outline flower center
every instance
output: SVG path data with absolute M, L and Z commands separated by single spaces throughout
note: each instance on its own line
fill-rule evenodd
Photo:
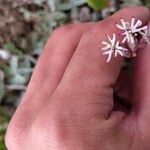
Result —
M 115 51 L 116 48 L 115 44 L 111 46 L 112 51 Z
M 131 28 L 129 23 L 127 21 L 125 24 L 126 28 L 126 32 L 127 30 L 131 35 L 132 33 Z

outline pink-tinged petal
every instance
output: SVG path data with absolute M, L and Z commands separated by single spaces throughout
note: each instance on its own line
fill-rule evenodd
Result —
M 110 51 L 105 51 L 107 52 L 103 52 L 103 55 L 107 55 L 113 53 Z
M 117 57 L 117 50 L 115 50 L 114 58 L 115 57 Z
M 110 44 L 104 41 L 102 41 L 101 44 L 106 45 Z
M 100 50 L 105 51 L 107 50 L 112 46 L 108 45 L 104 47 Z
M 120 54 L 123 58 L 123 52 L 119 50 L 116 50 L 117 54 Z M 116 54 L 116 56 L 117 56 L 117 55 Z
M 138 29 L 133 30 L 133 34 L 134 33 L 142 31 L 145 31 L 149 28 L 147 26 L 143 26 L 145 27 L 142 27 Z
M 122 19 L 121 18 L 121 22 L 124 29 L 126 29 L 126 24 L 124 20 Z
M 142 21 L 140 20 L 138 20 L 132 29 L 135 30 L 136 28 L 141 26 L 142 25 Z
M 113 51 L 106 51 L 108 52 L 104 52 L 103 55 L 108 55 L 108 57 L 107 61 L 108 63 L 111 59 Z
M 121 25 L 117 24 L 116 23 L 116 27 L 122 30 L 125 30 Z
M 129 34 L 128 35 L 128 31 L 126 34 L 127 41 L 130 42 L 131 41 L 130 37 L 131 38 Z
M 112 38 L 108 35 L 107 35 L 109 42 L 110 40 L 111 45 L 114 45 L 113 41 L 114 37 L 111 39 Z
M 135 20 L 135 18 L 132 18 L 131 23 L 131 28 L 134 28 Z
M 122 50 L 125 51 L 129 51 L 129 49 L 122 47 Z
M 112 41 L 109 35 L 107 35 L 109 41 L 111 42 Z
M 147 28 L 145 27 L 144 33 L 149 36 L 150 36 L 150 31 L 147 25 Z
M 112 53 L 110 53 L 107 60 L 107 63 L 110 62 L 112 55 Z
M 117 35 L 113 34 L 112 44 L 114 45 L 116 41 L 116 36 Z
M 126 30 L 124 33 L 121 34 L 126 36 L 128 33 Z
M 120 46 L 119 45 L 119 41 L 116 42 L 116 47 Z
M 128 51 L 128 49 L 121 46 L 117 46 L 116 49 L 124 51 Z
M 125 37 L 122 41 L 123 45 L 127 40 L 127 37 Z

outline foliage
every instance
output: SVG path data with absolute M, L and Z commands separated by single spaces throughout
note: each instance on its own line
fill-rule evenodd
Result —
M 150 1 L 149 0 L 145 0 L 145 3 L 147 7 L 150 7 Z
M 97 10 L 99 10 L 107 6 L 108 6 L 108 0 L 87 0 L 87 2 L 89 5 L 90 6 L 94 9 Z
M 4 143 L 4 137 L 7 126 L 8 118 L 9 118 L 3 111 L 1 107 L 0 108 L 0 124 L 1 122 L 0 129 L 0 150 L 5 150 L 6 149 Z

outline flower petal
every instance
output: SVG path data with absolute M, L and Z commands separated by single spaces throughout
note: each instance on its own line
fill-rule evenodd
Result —
M 103 46 L 102 51 L 103 51 L 107 50 L 112 46 L 108 45 L 104 47 Z
M 135 42 L 134 38 L 130 33 L 129 37 L 130 35 L 130 41 L 128 41 L 132 43 L 130 44 L 134 44 Z
M 123 45 L 127 40 L 127 37 L 125 37 L 122 41 Z
M 111 49 L 110 51 L 107 51 L 103 52 L 103 55 L 107 55 L 112 53 Z
M 124 51 L 128 51 L 128 49 L 121 46 L 117 46 L 116 49 Z
M 131 23 L 131 29 L 134 28 L 135 20 L 135 18 L 132 18 Z
M 136 29 L 133 31 L 134 33 L 142 31 L 146 31 L 148 27 L 146 26 Z
M 108 38 L 112 45 L 112 40 L 108 34 L 107 36 Z
M 123 52 L 119 50 L 116 50 L 115 52 L 115 56 L 116 58 L 118 53 L 119 54 L 123 57 Z
M 116 23 L 116 27 L 122 30 L 124 30 L 124 29 L 121 25 L 117 24 Z
M 117 35 L 113 34 L 112 44 L 114 45 L 116 41 L 116 36 Z
M 119 41 L 116 42 L 116 47 L 120 46 L 119 45 Z
M 123 19 L 120 20 L 122 24 L 122 26 L 125 30 L 126 28 L 126 24 L 124 20 Z
M 142 25 L 142 21 L 140 20 L 138 20 L 132 29 L 135 30 L 136 28 L 141 26 Z
M 106 45 L 110 44 L 104 41 L 102 41 L 101 44 Z
M 107 63 L 110 62 L 112 55 L 112 53 L 110 53 L 107 60 Z
M 131 40 L 130 38 L 131 38 L 129 33 L 127 31 L 126 34 L 125 34 L 128 42 L 132 41 Z

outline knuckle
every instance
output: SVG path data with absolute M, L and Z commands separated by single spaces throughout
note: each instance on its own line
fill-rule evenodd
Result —
M 27 119 L 26 118 L 25 114 L 22 112 L 18 113 L 20 114 L 15 114 L 11 121 L 10 122 L 8 126 L 7 131 L 5 137 L 5 141 L 7 148 L 13 150 L 20 149 L 20 148 L 27 139 L 26 138 L 29 131 L 29 125 L 30 125 Z
M 102 29 L 103 32 L 108 33 L 108 34 L 112 32 L 112 31 L 115 32 L 117 31 L 116 25 L 117 21 L 116 23 L 116 18 L 114 16 L 110 16 L 112 17 L 109 17 L 105 19 L 98 24 L 98 27 Z
M 70 25 L 72 24 L 64 26 L 58 28 L 53 31 L 52 36 L 54 38 L 62 38 L 63 35 L 63 37 L 66 36 L 71 35 L 71 33 L 74 33 L 75 29 L 75 25 Z
M 5 143 L 7 148 L 13 150 L 19 149 L 19 148 L 21 144 L 21 140 L 24 140 L 22 138 L 24 135 L 24 130 L 15 128 L 13 125 L 11 128 L 10 126 L 7 130 L 5 137 Z
M 106 21 L 102 21 L 98 23 L 91 28 L 87 31 L 84 33 L 83 32 L 82 38 L 88 41 L 94 39 L 95 40 L 99 34 L 103 33 L 104 34 L 107 32 L 108 28 L 107 22 Z
M 34 121 L 30 130 L 30 135 L 31 135 L 33 139 L 38 139 L 39 143 L 37 144 L 42 145 L 44 144 L 45 146 L 45 150 L 48 147 L 52 148 L 53 147 L 57 147 L 55 146 L 59 144 L 58 141 L 60 132 L 58 128 L 58 124 L 55 120 L 57 119 L 51 119 L 54 116 L 50 115 L 51 116 L 50 120 L 49 121 L 46 117 L 46 120 L 44 119 L 45 117 L 46 116 L 42 117 L 43 115 L 39 116 L 38 117 L 35 121 Z M 35 142 L 36 141 L 32 141 L 34 145 Z
M 116 21 L 114 20 L 116 20 L 115 17 L 111 16 L 112 17 L 109 17 L 105 19 L 101 22 L 100 26 L 103 25 L 103 27 L 107 28 L 107 31 L 109 26 L 109 28 L 113 27 L 114 29 Z
M 98 30 L 98 29 L 94 27 L 92 28 L 84 33 L 83 33 L 82 37 L 82 41 L 84 41 L 88 43 L 90 39 L 91 40 L 95 39 L 95 38 L 97 34 Z
M 133 13 L 132 12 L 134 13 L 134 8 L 130 7 L 125 7 L 121 9 L 118 13 L 123 14 L 121 15 L 125 15 L 129 12 Z M 140 8 L 141 8 L 141 7 L 140 6 Z
M 59 50 L 58 50 L 58 46 L 59 48 L 61 44 L 61 46 L 65 44 L 63 43 L 68 43 L 66 44 L 70 45 L 74 43 L 76 43 L 76 37 L 78 37 L 79 29 L 80 28 L 75 27 L 78 25 L 71 24 L 69 25 L 63 26 L 55 29 L 49 37 L 44 48 L 49 51 L 51 49 L 55 50 L 56 51 L 57 49 L 59 53 L 60 47 Z

